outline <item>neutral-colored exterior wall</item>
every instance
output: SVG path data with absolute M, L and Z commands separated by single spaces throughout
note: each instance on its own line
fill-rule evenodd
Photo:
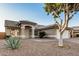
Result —
M 31 37 L 32 33 L 31 35 L 32 29 L 28 27 L 25 27 L 25 32 L 24 33 L 26 37 L 27 38 L 31 38 Z
M 35 25 L 27 24 L 21 24 L 21 37 L 28 38 L 34 38 L 35 37 L 34 33 L 36 25 L 35 27 Z M 27 27 L 29 28 L 26 28 Z
M 16 36 L 16 37 L 23 37 L 23 38 L 34 38 L 35 37 L 35 30 L 38 30 L 38 32 L 43 31 L 46 32 L 46 36 L 45 37 L 50 37 L 50 38 L 53 38 L 53 37 L 58 39 L 59 38 L 59 31 L 58 31 L 58 28 L 55 26 L 52 27 L 52 26 L 48 26 L 43 28 L 39 28 L 37 27 L 37 24 L 31 24 L 31 23 L 27 23 L 27 22 L 25 23 L 22 22 L 20 24 L 18 24 L 18 26 L 15 26 L 16 24 L 14 23 L 15 25 L 14 26 L 12 25 L 12 26 L 7 26 L 5 28 L 6 35 L 12 35 L 12 36 Z M 70 38 L 70 33 L 69 30 L 65 30 L 65 32 L 63 34 L 62 38 Z M 39 35 L 37 36 L 36 37 L 39 37 Z M 12 28 L 14 28 L 12 29 Z M 13 23 L 13 22 L 12 22 Z M 12 27 L 13 26 L 13 27 Z M 9 27 L 9 28 L 8 27 Z M 11 27 L 11 28 L 10 27 Z
M 43 30 L 49 35 L 56 35 L 56 29 L 46 29 L 48 30 Z
M 53 38 L 53 37 L 58 39 L 59 37 L 59 33 L 58 29 L 48 29 L 44 30 L 40 30 L 46 32 L 46 36 L 52 38 Z M 69 30 L 65 30 L 62 36 L 63 39 L 70 38 L 70 34 Z
M 48 29 L 44 30 L 41 30 L 45 32 L 46 32 L 46 36 L 52 38 L 54 37 L 55 38 L 57 33 L 56 29 Z
M 5 26 L 5 31 L 6 35 L 10 35 L 10 29 L 6 27 Z
M 18 37 L 19 36 L 18 31 L 19 33 L 19 29 L 14 29 L 14 30 L 10 28 L 6 27 L 5 26 L 5 31 L 6 35 L 9 35 Z
M 70 31 L 69 30 L 65 30 L 65 32 L 64 32 L 62 37 L 65 38 L 70 38 Z
M 53 37 L 58 39 L 59 35 L 59 33 L 58 29 L 45 29 L 47 30 L 43 30 L 41 31 L 45 31 L 47 35 L 45 36 L 48 37 L 53 38 Z M 25 36 L 25 38 L 31 38 L 32 34 L 29 28 L 27 28 L 23 31 L 25 32 L 23 33 Z M 70 38 L 70 34 L 69 30 L 65 30 L 65 32 L 64 32 L 62 37 L 63 39 L 66 38 Z M 11 35 L 11 32 L 12 30 L 6 27 L 5 28 L 6 35 Z M 18 31 L 19 33 L 20 31 L 17 29 L 13 30 L 15 31 L 15 35 L 14 33 L 15 36 L 21 36 L 22 34 L 20 33 L 20 35 L 18 35 Z
M 62 36 L 63 39 L 67 39 L 70 38 L 70 34 L 69 30 L 65 30 Z M 56 37 L 58 40 L 59 36 L 59 32 L 57 28 L 57 33 Z

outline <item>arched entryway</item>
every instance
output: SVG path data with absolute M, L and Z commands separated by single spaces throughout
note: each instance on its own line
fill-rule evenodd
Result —
M 35 27 L 34 26 L 24 25 L 22 26 L 21 27 L 21 37 L 26 38 L 34 38 L 35 37 L 34 32 L 35 34 Z
M 32 32 L 32 27 L 30 26 L 25 26 L 25 33 L 24 31 L 26 38 L 31 38 Z

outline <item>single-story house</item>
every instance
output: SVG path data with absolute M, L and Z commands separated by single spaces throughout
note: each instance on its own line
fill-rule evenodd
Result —
M 36 23 L 29 21 L 21 20 L 23 21 L 15 21 L 5 20 L 5 31 L 6 35 L 16 36 L 17 37 L 30 38 L 34 38 L 39 36 L 39 32 L 42 31 L 46 32 L 46 37 L 54 38 L 52 37 L 58 38 L 59 34 L 58 35 L 59 31 L 58 33 L 58 28 L 56 24 L 52 25 L 45 26 L 41 25 L 39 25 Z M 71 36 L 70 31 L 71 33 L 71 28 L 67 28 L 63 34 L 63 36 L 61 37 L 66 38 L 70 38 Z

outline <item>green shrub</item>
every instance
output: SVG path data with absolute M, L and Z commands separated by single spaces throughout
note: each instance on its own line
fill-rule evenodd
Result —
M 8 48 L 15 49 L 19 48 L 21 44 L 20 39 L 19 39 L 15 37 L 9 37 L 8 39 L 7 37 L 6 44 L 6 45 Z
M 41 38 L 45 38 L 43 37 L 47 34 L 43 31 L 42 31 L 40 32 L 39 33 L 39 37 Z

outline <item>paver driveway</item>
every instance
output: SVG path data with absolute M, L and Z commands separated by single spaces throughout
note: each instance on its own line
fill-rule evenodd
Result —
M 22 44 L 21 48 L 20 48 L 16 50 L 12 50 L 5 48 L 4 43 L 6 42 L 4 40 L 0 40 L 0 55 L 4 55 L 5 56 L 9 55 L 10 57 L 10 55 L 15 56 L 13 55 L 18 56 L 63 56 L 63 55 L 67 56 L 71 55 L 70 56 L 74 55 L 74 56 L 78 55 L 79 57 L 79 44 L 74 43 L 69 41 L 64 41 L 65 47 L 63 48 L 58 47 L 57 44 L 57 40 L 55 39 L 24 39 L 26 40 L 21 40 Z

